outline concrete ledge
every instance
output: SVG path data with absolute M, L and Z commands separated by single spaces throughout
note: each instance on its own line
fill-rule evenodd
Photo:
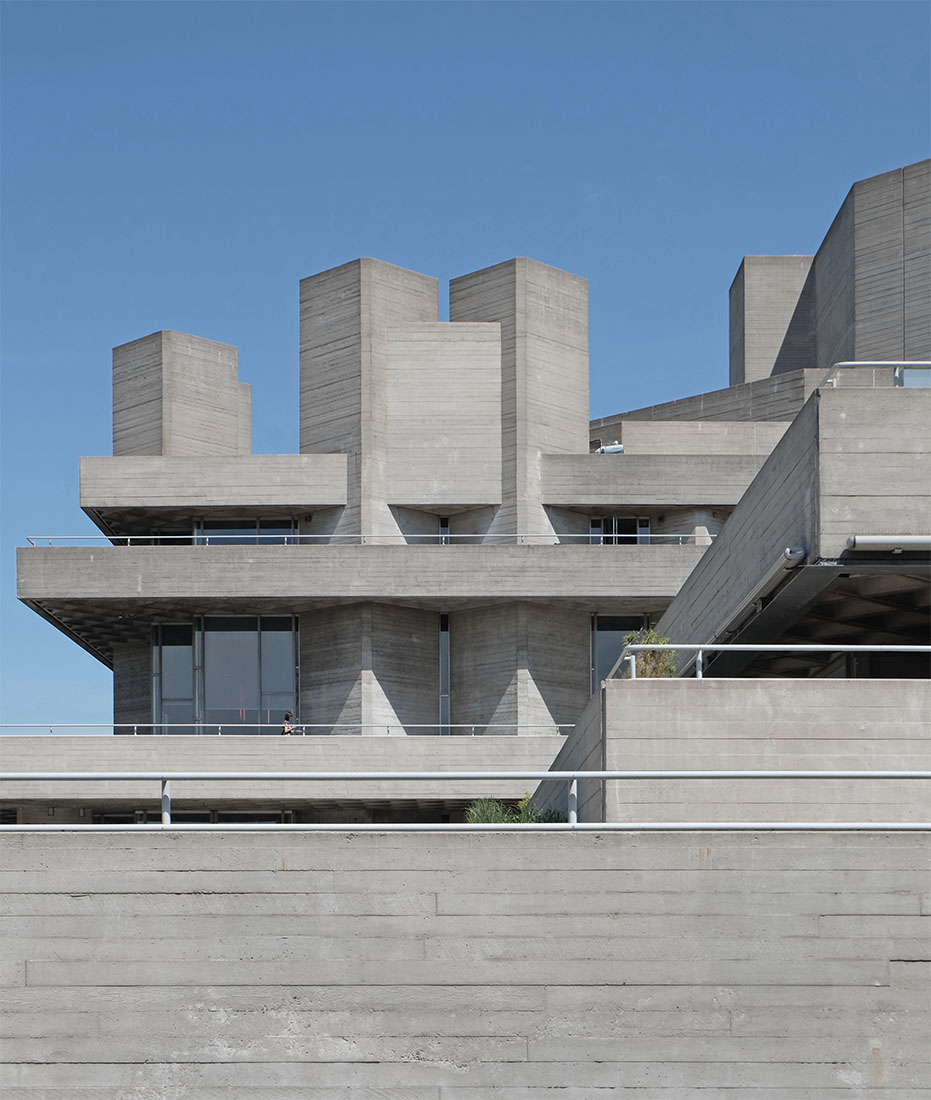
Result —
M 672 598 L 700 558 L 704 548 L 693 546 L 526 546 L 506 545 L 458 546 L 239 546 L 107 547 L 19 548 L 19 597 L 28 601 L 154 601 L 170 600 L 180 606 L 189 600 L 204 610 L 213 601 L 258 600 L 283 611 L 312 605 L 313 601 L 328 598 L 424 603 L 427 599 L 451 605 L 458 599 L 539 598 L 570 600 L 604 612 L 603 601 L 626 596 L 648 605 Z
M 80 463 L 81 507 L 85 510 L 160 508 L 204 510 L 215 508 L 235 508 L 258 509 L 267 514 L 271 509 L 304 510 L 313 507 L 346 505 L 347 497 L 347 455 L 341 454 L 210 456 L 206 457 L 123 456 L 82 458 Z
M 545 504 L 575 507 L 620 508 L 634 509 L 639 506 L 736 505 L 763 464 L 764 456 L 745 454 L 696 455 L 597 454 L 593 455 L 542 455 L 542 500 Z
M 434 736 L 412 737 L 358 736 L 256 736 L 225 736 L 3 737 L 0 741 L 3 771 L 144 771 L 149 770 L 260 771 L 387 771 L 531 770 L 548 768 L 566 738 L 555 734 L 543 736 Z M 246 806 L 250 804 L 321 800 L 457 800 L 484 797 L 520 798 L 529 793 L 534 781 L 462 781 L 442 782 L 289 783 L 285 781 L 225 782 L 172 782 L 172 802 L 180 806 L 187 802 Z M 143 802 L 155 805 L 159 794 L 156 783 L 126 782 L 46 782 L 0 782 L 0 798 L 7 804 L 30 802 L 88 803 Z

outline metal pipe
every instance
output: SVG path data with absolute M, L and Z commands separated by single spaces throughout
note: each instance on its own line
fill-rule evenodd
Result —
M 578 822 L 577 814 L 578 802 L 578 780 L 574 778 L 569 781 L 567 805 L 567 816 L 568 824 L 574 827 Z
M 0 772 L 0 782 L 59 781 L 65 782 L 128 781 L 138 782 L 171 780 L 186 781 L 241 781 L 374 782 L 491 780 L 496 781 L 522 780 L 569 781 L 576 779 L 641 780 L 801 779 L 806 780 L 853 779 L 931 780 L 931 770 L 684 770 L 536 770 L 497 771 L 321 772 L 281 771 L 249 771 L 229 772 L 213 771 L 65 772 Z
M 847 550 L 869 550 L 899 552 L 907 550 L 931 550 L 931 534 L 925 535 L 854 535 L 847 537 Z
M 580 822 L 573 825 L 566 823 L 544 823 L 476 825 L 462 823 L 428 824 L 421 823 L 345 824 L 323 823 L 209 823 L 173 824 L 169 827 L 158 824 L 121 825 L 71 824 L 0 826 L 0 833 L 82 832 L 160 832 L 169 829 L 173 832 L 341 832 L 345 833 L 424 832 L 602 831 L 607 832 L 692 831 L 754 831 L 759 832 L 792 831 L 844 832 L 851 831 L 900 832 L 931 832 L 931 822 L 764 822 L 693 821 L 689 822 Z
M 171 803 L 170 780 L 164 777 L 161 781 L 161 821 L 162 825 L 169 826 L 171 823 Z

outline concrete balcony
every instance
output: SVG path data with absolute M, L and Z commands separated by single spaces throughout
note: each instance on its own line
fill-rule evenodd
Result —
M 103 736 L 84 737 L 8 736 L 2 739 L 5 772 L 115 772 L 124 771 L 275 772 L 435 772 L 547 770 L 566 739 L 556 733 L 536 736 L 418 737 L 338 736 L 315 737 Z M 211 807 L 238 809 L 332 803 L 454 802 L 482 797 L 520 799 L 533 784 L 528 780 L 370 781 L 335 780 L 318 782 L 259 780 L 177 780 L 172 782 L 172 806 L 177 810 Z M 58 823 L 81 820 L 77 807 L 157 809 L 160 795 L 158 782 L 100 780 L 75 782 L 47 779 L 0 783 L 0 801 L 19 807 L 23 820 Z M 47 814 L 49 804 L 56 808 L 54 819 Z
M 198 614 L 297 614 L 328 605 L 376 601 L 448 612 L 507 600 L 541 601 L 583 611 L 610 614 L 656 613 L 666 607 L 702 556 L 705 548 L 693 545 L 476 545 L 420 545 L 112 546 L 93 547 L 29 547 L 18 550 L 18 597 L 108 664 L 113 642 L 144 638 L 153 619 Z
M 138 528 L 141 510 L 167 510 L 186 516 L 220 510 L 234 512 L 237 516 L 302 513 L 314 508 L 345 505 L 347 501 L 347 455 L 341 454 L 211 456 L 131 456 L 82 458 L 80 463 L 81 507 L 105 529 L 126 533 Z
M 597 454 L 593 455 L 542 455 L 542 501 L 548 505 L 589 509 L 686 506 L 735 506 L 765 461 L 765 455 L 710 454 L 651 455 L 643 454 Z

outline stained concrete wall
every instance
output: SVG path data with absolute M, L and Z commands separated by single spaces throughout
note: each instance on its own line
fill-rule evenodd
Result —
M 138 455 L 238 455 L 251 451 L 251 388 L 238 381 L 238 356 L 236 348 L 167 329 L 113 349 L 113 452 L 115 456 Z
M 720 835 L 698 831 L 685 834 L 297 835 L 24 835 L 8 838 L 2 852 L 4 1095 L 12 1100 L 159 1100 L 180 1095 L 229 1100 L 365 1100 L 390 1095 L 412 1100 L 535 1100 L 552 1092 L 587 1100 L 604 1095 L 638 1097 L 739 1094 L 742 1100 L 821 1099 L 852 1091 L 899 1100 L 928 1088 L 927 837 L 874 833 Z
M 775 370 L 788 372 L 815 366 L 814 299 L 814 280 L 809 279 L 813 256 L 745 256 L 732 284 L 729 298 L 730 382 L 732 386 L 768 377 Z

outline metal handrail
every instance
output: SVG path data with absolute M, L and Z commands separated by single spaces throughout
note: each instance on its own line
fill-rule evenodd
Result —
M 636 679 L 636 653 L 652 651 L 692 652 L 696 654 L 695 663 L 696 679 L 703 679 L 704 653 L 721 651 L 732 652 L 792 653 L 796 652 L 811 653 L 870 653 L 874 652 L 915 653 L 931 653 L 931 645 L 860 645 L 823 643 L 815 644 L 784 644 L 674 643 L 632 643 L 624 647 L 605 679 L 613 679 L 622 665 L 627 663 L 630 671 L 629 679 Z
M 894 386 L 904 386 L 903 373 L 909 370 L 926 370 L 931 369 L 931 361 L 845 361 L 834 363 L 831 367 L 825 381 L 836 387 L 837 379 L 831 377 L 832 373 L 839 369 L 862 368 L 890 368 L 894 371 L 893 380 Z
M 513 731 L 508 734 L 491 734 L 491 736 L 519 736 L 524 731 L 541 731 L 551 735 L 560 735 L 575 728 L 575 723 L 548 724 L 484 723 L 310 723 L 290 722 L 294 735 L 300 736 L 320 730 L 379 730 L 391 736 L 393 730 L 437 730 L 437 736 L 487 736 L 476 731 L 492 730 Z M 236 736 L 241 731 L 268 730 L 280 734 L 284 723 L 221 723 L 198 721 L 175 723 L 154 722 L 150 723 L 120 723 L 104 722 L 66 723 L 49 722 L 37 723 L 0 723 L 0 736 L 12 736 L 7 731 L 11 729 L 35 730 L 54 736 L 56 730 L 105 728 L 111 730 L 129 730 L 134 735 L 159 735 L 154 731 L 181 729 L 188 731 L 194 729 L 199 732 L 193 736 Z M 88 734 L 84 736 L 114 736 L 108 734 Z M 332 737 L 348 735 L 327 733 Z
M 577 819 L 578 779 L 609 780 L 762 780 L 785 779 L 807 780 L 850 779 L 931 780 L 931 771 L 921 770 L 588 770 L 529 770 L 514 771 L 330 772 L 237 772 L 173 771 L 105 772 L 0 772 L 0 782 L 47 782 L 152 781 L 160 784 L 161 825 L 152 828 L 204 830 L 208 825 L 171 825 L 171 781 L 306 781 L 311 782 L 506 781 L 521 780 L 567 782 L 567 822 L 515 826 L 519 828 L 624 829 L 651 827 L 658 829 L 715 828 L 722 829 L 787 828 L 931 830 L 931 823 L 609 823 L 579 823 Z M 145 826 L 38 825 L 0 826 L 0 830 L 37 831 L 100 828 L 112 831 Z M 386 826 L 299 824 L 290 828 L 310 830 L 325 828 L 347 831 L 386 831 Z M 497 829 L 501 826 L 488 826 L 424 824 L 418 827 L 425 830 L 452 829 L 471 831 L 482 828 Z M 270 823 L 264 828 L 258 823 L 242 827 L 252 830 L 272 831 L 290 827 L 284 823 Z M 397 825 L 394 830 L 416 831 L 418 825 Z M 229 828 L 218 824 L 208 828 Z
M 529 533 L 462 533 L 464 534 L 399 533 L 383 533 L 252 535 L 167 535 L 147 534 L 125 535 L 41 535 L 25 536 L 31 547 L 63 545 L 77 542 L 104 543 L 113 546 L 132 546 L 134 541 L 138 544 L 157 545 L 179 543 L 194 546 L 227 545 L 251 545 L 265 542 L 277 545 L 296 545 L 303 542 L 325 544 L 347 542 L 351 545 L 376 545 L 381 543 L 406 546 L 429 545 L 454 545 L 464 542 L 477 541 L 488 545 L 498 542 L 521 545 L 649 545 L 653 542 L 673 542 L 677 545 L 687 545 L 698 540 L 711 541 L 717 536 L 713 533 L 696 532 L 635 534 L 609 537 L 589 533 L 551 532 Z

